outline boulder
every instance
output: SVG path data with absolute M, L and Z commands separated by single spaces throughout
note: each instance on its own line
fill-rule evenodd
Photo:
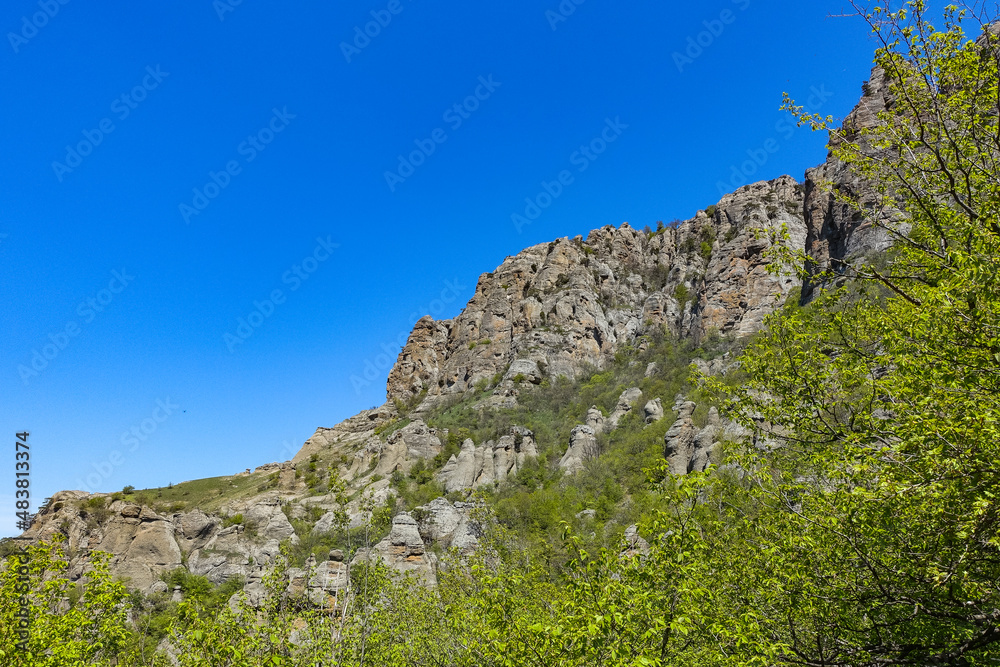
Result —
M 581 425 L 574 428 L 571 434 L 569 447 L 558 465 L 569 475 L 583 470 L 586 461 L 596 457 L 599 451 L 594 429 L 585 425 Z
M 645 424 L 651 424 L 660 420 L 665 416 L 660 397 L 653 400 L 648 402 L 647 402 L 644 408 Z
M 529 359 L 518 359 L 511 363 L 511 365 L 503 379 L 506 381 L 513 381 L 517 376 L 522 376 L 522 381 L 538 384 L 542 382 L 543 376 L 536 361 Z
M 642 393 L 640 389 L 636 388 L 632 388 L 624 391 L 619 398 L 616 406 L 607 420 L 606 427 L 608 431 L 613 430 L 617 427 L 621 419 L 632 410 L 634 406 L 642 397 Z

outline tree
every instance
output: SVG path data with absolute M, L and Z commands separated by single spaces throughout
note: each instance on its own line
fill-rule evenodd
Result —
M 4 665 L 42 667 L 84 667 L 135 664 L 125 660 L 133 637 L 128 620 L 129 596 L 124 584 L 112 580 L 108 567 L 109 555 L 96 552 L 89 557 L 81 596 L 72 594 L 76 587 L 66 576 L 67 563 L 59 541 L 28 547 L 22 556 L 12 555 L 6 558 L 0 571 L 0 660 Z M 19 620 L 27 616 L 27 641 L 18 634 Z
M 886 1 L 863 13 L 881 45 L 875 60 L 887 83 L 890 102 L 871 127 L 831 129 L 831 150 L 864 184 L 864 195 L 836 193 L 865 223 L 883 228 L 896 242 L 887 256 L 854 258 L 840 267 L 839 283 L 803 309 L 793 305 L 771 319 L 765 334 L 741 359 L 747 382 L 734 391 L 715 383 L 731 415 L 751 433 L 750 444 L 732 458 L 742 475 L 739 485 L 753 500 L 749 508 L 733 489 L 724 492 L 727 510 L 729 544 L 743 552 L 753 571 L 773 573 L 764 582 L 727 580 L 732 602 L 761 616 L 758 634 L 775 642 L 782 662 L 807 665 L 986 664 L 1000 656 L 1000 474 L 1000 275 L 1000 126 L 998 122 L 998 39 L 987 20 L 978 38 L 969 41 L 962 29 L 972 15 L 955 7 L 946 8 L 942 30 L 931 25 L 925 3 L 915 0 L 895 9 Z M 803 113 L 789 101 L 787 107 L 816 129 L 829 129 L 828 120 Z

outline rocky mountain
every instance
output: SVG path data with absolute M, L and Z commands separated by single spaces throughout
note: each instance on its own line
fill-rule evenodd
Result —
M 726 425 L 713 410 L 701 426 L 693 418 L 697 406 L 683 396 L 644 396 L 638 388 L 627 388 L 607 415 L 595 406 L 560 446 L 561 457 L 541 460 L 537 435 L 518 423 L 483 443 L 427 424 L 430 414 L 471 399 L 477 411 L 515 408 L 523 392 L 565 378 L 576 379 L 608 367 L 621 351 L 644 350 L 654 332 L 697 342 L 718 335 L 740 339 L 760 330 L 766 317 L 791 298 L 807 295 L 816 285 L 802 283 L 793 273 L 768 270 L 777 250 L 808 251 L 819 259 L 817 269 L 838 268 L 847 257 L 884 249 L 891 240 L 877 229 L 865 228 L 830 193 L 834 189 L 857 193 L 860 188 L 833 157 L 798 181 L 789 176 L 745 186 L 683 222 L 642 230 L 625 223 L 527 248 L 479 278 L 474 295 L 457 318 L 439 321 L 426 317 L 417 322 L 387 379 L 387 403 L 328 428 L 319 428 L 293 459 L 232 476 L 137 494 L 59 493 L 43 508 L 25 538 L 35 541 L 65 534 L 76 575 L 81 575 L 92 549 L 113 553 L 112 571 L 146 593 L 169 592 L 161 575 L 181 567 L 217 583 L 242 575 L 252 596 L 283 542 L 294 546 L 336 529 L 368 526 L 374 510 L 395 495 L 393 476 L 418 474 L 439 482 L 447 495 L 387 518 L 384 536 L 354 554 L 311 551 L 303 566 L 291 569 L 289 585 L 320 604 L 334 603 L 353 561 L 378 557 L 396 569 L 434 582 L 437 554 L 441 549 L 474 550 L 482 531 L 471 491 L 499 485 L 529 465 L 554 465 L 572 476 L 599 454 L 599 441 L 626 419 L 640 418 L 646 425 L 673 423 L 662 438 L 664 456 L 676 474 L 705 468 Z M 864 127 L 890 101 L 876 71 L 859 105 L 845 121 L 848 127 Z M 705 372 L 720 373 L 726 361 L 701 362 Z M 647 378 L 659 372 L 655 361 L 646 370 Z M 347 486 L 339 493 L 335 479 Z

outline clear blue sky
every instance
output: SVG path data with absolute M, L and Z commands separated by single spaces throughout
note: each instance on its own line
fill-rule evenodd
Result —
M 820 110 L 842 118 L 857 101 L 875 48 L 860 20 L 826 17 L 844 3 L 747 0 L 682 3 L 585 1 L 557 22 L 558 0 L 457 3 L 367 0 L 320 3 L 214 2 L 105 4 L 70 0 L 9 0 L 0 12 L 3 160 L 0 164 L 0 266 L 4 338 L 0 354 L 0 430 L 10 442 L 0 495 L 0 535 L 13 533 L 13 439 L 15 431 L 31 431 L 33 503 L 60 489 L 120 490 L 126 484 L 145 487 L 234 472 L 289 457 L 314 431 L 384 401 L 388 369 L 416 316 L 455 316 L 472 294 L 477 278 L 526 246 L 626 221 L 637 227 L 689 216 L 719 200 L 719 182 L 744 183 L 803 171 L 825 159 L 824 137 L 789 127 L 778 107 L 784 90 L 804 101 L 822 90 Z M 511 222 L 565 169 L 573 180 L 529 225 Z M 780 146 L 751 177 L 732 172 L 773 137 Z M 258 306 L 271 316 L 253 316 L 258 328 L 239 327 Z

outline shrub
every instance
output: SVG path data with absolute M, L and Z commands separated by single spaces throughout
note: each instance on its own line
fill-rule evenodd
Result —
M 687 286 L 682 283 L 675 288 L 674 295 L 679 305 L 679 309 L 683 312 L 690 299 L 690 294 Z

